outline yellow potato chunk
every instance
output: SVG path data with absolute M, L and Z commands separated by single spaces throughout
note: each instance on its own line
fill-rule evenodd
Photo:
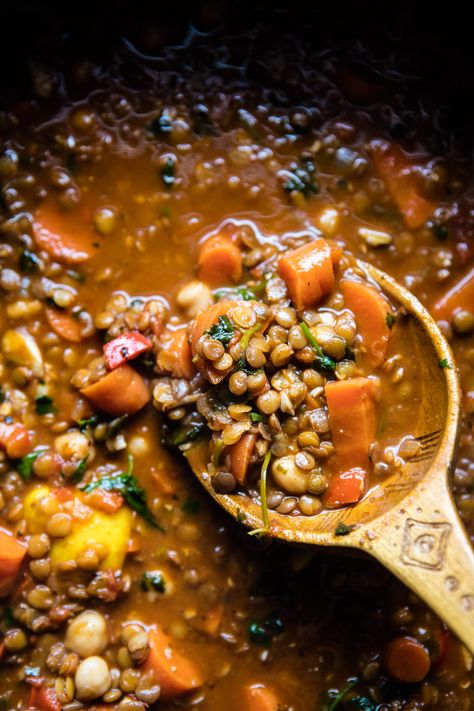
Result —
M 125 558 L 131 532 L 131 524 L 132 514 L 129 508 L 124 506 L 114 513 L 107 513 L 92 508 L 86 505 L 81 494 L 77 493 L 73 502 L 68 502 L 73 520 L 71 532 L 63 538 L 54 539 L 50 556 L 53 569 L 63 562 L 77 559 L 82 553 L 91 548 L 102 551 L 105 555 L 100 561 L 100 569 L 121 569 Z M 48 486 L 40 486 L 31 490 L 25 498 L 24 507 L 24 515 L 27 523 L 28 533 L 35 534 L 44 532 L 48 521 L 51 515 L 48 510 L 55 495 Z

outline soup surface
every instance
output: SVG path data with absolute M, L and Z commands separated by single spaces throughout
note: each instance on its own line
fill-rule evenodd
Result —
M 333 49 L 321 52 L 309 67 L 301 66 L 292 85 L 272 52 L 267 58 L 286 98 L 251 81 L 228 82 L 218 72 L 160 71 L 130 48 L 105 64 L 83 59 L 61 74 L 49 66 L 32 64 L 32 91 L 0 110 L 0 340 L 0 597 L 0 709 L 143 711 L 147 708 L 262 711 L 472 709 L 472 658 L 428 609 L 376 563 L 362 558 L 288 546 L 253 535 L 223 514 L 197 484 L 179 449 L 189 450 L 205 432 L 214 440 L 209 456 L 215 487 L 262 499 L 262 465 L 270 466 L 264 505 L 290 515 L 316 515 L 322 507 L 352 504 L 381 476 L 403 476 L 403 463 L 418 453 L 409 429 L 419 401 L 413 344 L 397 306 L 379 300 L 379 328 L 372 332 L 344 292 L 344 283 L 368 285 L 354 260 L 359 257 L 390 273 L 423 300 L 453 345 L 456 363 L 462 378 L 465 414 L 454 483 L 457 504 L 469 530 L 473 526 L 474 296 L 471 158 L 461 142 L 454 145 L 429 103 L 404 95 L 404 82 L 352 69 Z M 328 385 L 380 383 L 376 407 L 377 433 L 368 426 L 363 461 L 356 461 L 367 477 L 355 496 L 339 489 L 330 501 L 331 483 L 341 472 L 337 441 L 332 437 Z M 335 286 L 308 302 L 276 260 L 315 243 L 337 254 Z M 232 464 L 229 448 L 253 436 L 249 465 L 242 474 L 243 451 Z M 199 316 L 230 300 L 225 307 L 192 338 Z M 220 385 L 208 375 L 225 374 L 217 408 L 204 395 Z M 248 336 L 245 353 L 230 353 L 236 333 Z M 247 332 L 271 315 L 271 334 Z M 367 413 L 356 408 L 358 432 Z

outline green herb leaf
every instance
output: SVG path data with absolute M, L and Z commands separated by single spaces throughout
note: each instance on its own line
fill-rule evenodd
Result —
M 200 510 L 200 502 L 192 497 L 188 497 L 181 505 L 181 510 L 189 515 L 196 515 Z
M 250 415 L 251 421 L 255 423 L 258 423 L 264 421 L 264 417 L 259 413 L 255 412 L 251 412 Z
M 351 689 L 358 683 L 358 679 L 353 679 L 340 691 L 336 692 L 334 696 L 329 699 L 328 703 L 324 705 L 321 709 L 321 711 L 335 711 L 340 708 L 340 705 L 344 698 Z
M 385 322 L 388 328 L 391 329 L 394 325 L 396 321 L 396 318 L 394 314 L 390 312 L 388 312 L 385 318 Z
M 105 491 L 114 491 L 120 493 L 131 508 L 137 512 L 148 524 L 161 531 L 164 530 L 154 517 L 147 504 L 145 492 L 134 475 L 132 474 L 133 468 L 133 457 L 129 457 L 129 466 L 127 472 L 111 476 L 106 476 L 99 479 L 86 485 L 83 489 L 87 493 L 91 492 L 99 488 Z
M 12 610 L 10 606 L 7 606 L 4 611 L 4 615 L 3 620 L 5 626 L 9 628 L 10 627 L 14 626 L 15 622 L 15 621 Z
M 314 163 L 311 159 L 300 160 L 300 166 L 296 163 L 292 164 L 291 169 L 287 170 L 281 171 L 281 175 L 284 179 L 283 186 L 284 190 L 289 193 L 294 192 L 300 192 L 306 197 L 319 192 L 319 186 L 315 181 L 313 176 L 316 171 L 316 167 Z
M 310 344 L 316 352 L 314 364 L 318 369 L 326 371 L 334 371 L 336 366 L 335 360 L 324 354 L 322 349 L 315 339 L 306 323 L 302 321 L 300 323 L 300 327 Z
M 160 571 L 148 571 L 143 573 L 140 585 L 143 591 L 149 591 L 153 590 L 161 593 L 165 593 L 166 589 L 166 584 L 163 575 Z
M 207 428 L 204 422 L 194 424 L 181 426 L 173 430 L 167 439 L 168 443 L 173 446 L 180 446 L 196 440 L 204 433 Z
M 33 464 L 41 452 L 43 450 L 38 450 L 30 453 L 17 460 L 15 466 L 16 470 L 25 481 L 31 479 L 33 471 Z
M 341 522 L 336 525 L 335 534 L 337 536 L 343 536 L 347 535 L 354 530 L 355 526 L 356 525 L 350 524 L 352 525 L 346 525 L 345 523 Z
M 247 375 L 253 375 L 262 372 L 262 368 L 254 368 L 250 366 L 246 360 L 245 356 L 241 356 L 236 363 L 234 368 L 234 372 L 239 370 Z
M 445 368 L 452 369 L 453 367 L 453 366 L 449 361 L 449 360 L 445 358 L 446 359 L 440 359 L 439 362 L 439 367 L 444 369 Z
M 93 427 L 98 423 L 99 419 L 98 415 L 95 414 L 90 417 L 84 419 L 80 419 L 77 423 L 78 426 L 80 431 L 83 432 L 89 427 Z
M 224 315 L 219 317 L 217 323 L 212 326 L 206 333 L 214 339 L 222 343 L 222 345 L 227 346 L 234 334 L 234 327 L 231 321 L 227 316 Z
M 162 167 L 160 171 L 162 180 L 165 186 L 170 188 L 174 186 L 175 180 L 175 161 L 172 157 L 168 157 L 166 161 Z
M 246 513 L 241 509 L 240 508 L 237 512 L 236 517 L 236 521 L 239 523 L 245 523 L 247 518 Z
M 78 484 L 83 479 L 87 466 L 88 456 L 85 456 L 79 463 L 73 473 L 71 479 L 74 484 Z
M 42 395 L 35 399 L 35 410 L 38 415 L 50 414 L 51 413 L 56 413 L 57 409 L 54 405 L 51 397 L 46 395 Z
M 25 249 L 21 252 L 19 260 L 19 264 L 20 270 L 24 273 L 32 273 L 38 270 L 41 264 L 40 260 L 35 253 Z
M 378 707 L 372 700 L 367 697 L 363 696 L 358 696 L 349 700 L 348 705 L 350 710 L 357 711 L 377 711 Z

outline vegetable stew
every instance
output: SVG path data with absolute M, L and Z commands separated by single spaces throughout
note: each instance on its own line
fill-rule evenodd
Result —
M 357 260 L 372 262 L 412 290 L 430 310 L 454 348 L 455 362 L 440 361 L 439 368 L 459 368 L 464 392 L 464 421 L 454 479 L 456 502 L 468 528 L 474 533 L 474 340 L 474 222 L 471 150 L 464 136 L 446 129 L 428 91 L 414 90 L 401 53 L 352 62 L 337 42 L 309 45 L 295 39 L 269 40 L 262 29 L 226 37 L 217 5 L 209 5 L 181 49 L 168 25 L 158 23 L 103 52 L 72 52 L 28 61 L 28 81 L 5 93 L 0 112 L 0 711 L 135 711 L 195 708 L 204 711 L 413 711 L 474 709 L 472 658 L 431 611 L 375 562 L 346 554 L 288 546 L 230 520 L 201 489 L 182 456 L 203 443 L 215 491 L 254 498 L 261 504 L 264 524 L 269 508 L 290 516 L 316 516 L 324 508 L 353 506 L 384 477 L 404 477 L 406 464 L 420 452 L 410 430 L 419 414 L 420 394 L 409 318 L 374 285 Z M 351 528 L 340 523 L 334 535 L 345 536 Z

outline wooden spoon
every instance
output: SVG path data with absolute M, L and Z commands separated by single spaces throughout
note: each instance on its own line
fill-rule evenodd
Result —
M 404 307 L 411 314 L 408 323 L 418 350 L 407 367 L 415 368 L 422 390 L 421 414 L 417 421 L 409 422 L 407 426 L 421 444 L 418 454 L 408 461 L 402 473 L 394 474 L 370 489 L 365 498 L 354 506 L 335 510 L 326 510 L 313 517 L 283 515 L 269 510 L 269 528 L 266 535 L 294 543 L 355 548 L 372 555 L 429 605 L 451 628 L 470 651 L 474 653 L 474 553 L 455 507 L 447 480 L 452 470 L 460 420 L 461 391 L 451 349 L 428 312 L 413 295 L 386 274 L 367 263 L 359 261 L 358 265 L 375 281 L 394 303 Z M 207 470 L 207 442 L 192 448 L 185 454 L 195 474 L 214 499 L 240 522 L 253 529 L 262 528 L 261 507 L 246 495 L 220 495 L 213 490 Z M 352 528 L 347 535 L 335 535 L 336 527 L 342 523 Z

